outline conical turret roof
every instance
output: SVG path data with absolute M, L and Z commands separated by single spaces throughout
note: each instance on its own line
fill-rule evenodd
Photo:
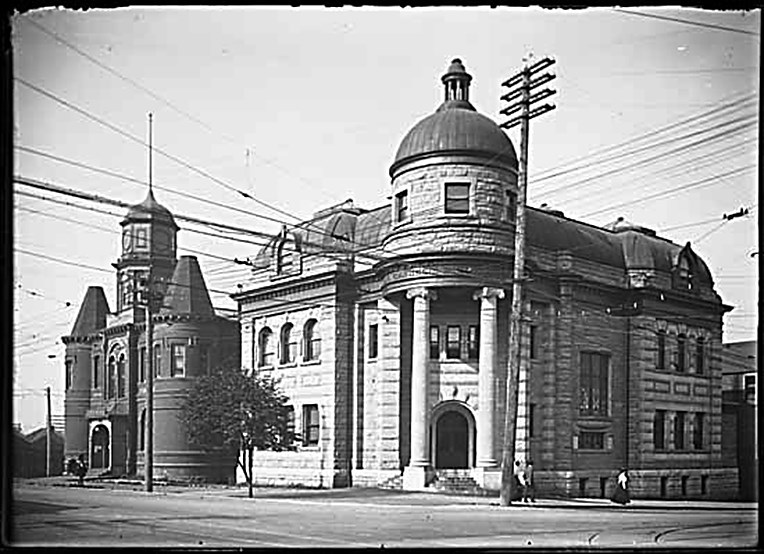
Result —
M 181 256 L 175 268 L 171 282 L 168 286 L 164 299 L 160 314 L 181 313 L 207 317 L 214 317 L 214 312 L 207 288 L 197 260 L 195 256 Z
M 77 318 L 71 332 L 71 336 L 85 336 L 93 333 L 105 327 L 106 323 L 106 317 L 109 312 L 108 302 L 101 286 L 90 286 L 81 305 Z

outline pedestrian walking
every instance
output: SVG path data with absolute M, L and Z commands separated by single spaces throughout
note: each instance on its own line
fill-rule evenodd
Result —
M 535 503 L 535 487 L 533 463 L 532 460 L 528 460 L 522 473 L 523 488 L 522 491 L 522 498 L 523 502 L 529 502 Z
M 619 504 L 624 505 L 628 504 L 630 500 L 628 484 L 629 478 L 627 468 L 621 468 L 616 479 L 616 486 L 611 498 L 612 501 Z
M 525 488 L 524 471 L 520 461 L 516 459 L 515 463 L 514 472 L 513 476 L 515 485 L 515 492 L 512 496 L 512 500 L 519 500 L 523 497 Z
M 77 473 L 79 486 L 84 486 L 84 479 L 87 473 L 88 469 L 87 463 L 84 458 L 84 454 L 80 454 L 77 460 Z

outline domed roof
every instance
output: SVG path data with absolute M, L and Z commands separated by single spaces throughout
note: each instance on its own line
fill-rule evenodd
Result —
M 517 154 L 511 141 L 497 124 L 488 117 L 478 113 L 469 101 L 469 85 L 471 78 L 459 59 L 454 59 L 442 80 L 446 88 L 444 101 L 435 113 L 419 121 L 406 135 L 401 142 L 390 170 L 391 177 L 403 163 L 431 156 L 449 154 L 455 155 L 464 154 L 476 155 L 517 168 Z
M 125 217 L 122 223 L 123 225 L 129 222 L 138 220 L 143 221 L 161 221 L 171 225 L 177 228 L 173 215 L 167 208 L 158 203 L 154 197 L 152 189 L 150 189 L 146 198 L 141 203 L 131 207 Z

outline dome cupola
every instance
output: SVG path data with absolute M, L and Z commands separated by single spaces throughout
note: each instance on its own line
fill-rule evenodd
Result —
M 502 129 L 491 119 L 477 112 L 469 100 L 470 85 L 473 78 L 466 70 L 461 60 L 457 58 L 452 60 L 446 72 L 441 78 L 444 88 L 444 100 L 434 113 L 418 122 L 406 135 L 401 142 L 390 170 L 390 175 L 394 178 L 404 167 L 419 166 L 425 163 L 436 162 L 435 158 L 447 157 L 461 159 L 468 157 L 474 163 L 505 167 L 516 172 L 518 163 L 516 152 L 511 142 Z

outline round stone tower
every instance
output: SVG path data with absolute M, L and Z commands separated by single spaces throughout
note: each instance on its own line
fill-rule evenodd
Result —
M 470 273 L 479 259 L 479 267 L 495 266 L 487 269 L 495 280 L 505 273 L 497 265 L 507 266 L 506 260 L 513 255 L 513 240 L 517 185 L 517 156 L 511 141 L 493 120 L 477 112 L 468 99 L 471 79 L 460 59 L 454 59 L 443 76 L 444 100 L 434 113 L 418 122 L 402 140 L 390 170 L 392 181 L 392 228 L 384 240 L 384 249 L 399 262 L 405 259 L 407 266 L 435 263 L 440 266 L 437 285 L 460 285 L 459 271 Z M 426 275 L 402 274 L 393 261 L 387 272 L 395 274 L 386 280 L 386 292 L 409 287 L 414 279 L 420 285 L 428 285 Z M 449 272 L 442 264 L 459 266 Z M 453 273 L 453 279 L 442 277 Z

